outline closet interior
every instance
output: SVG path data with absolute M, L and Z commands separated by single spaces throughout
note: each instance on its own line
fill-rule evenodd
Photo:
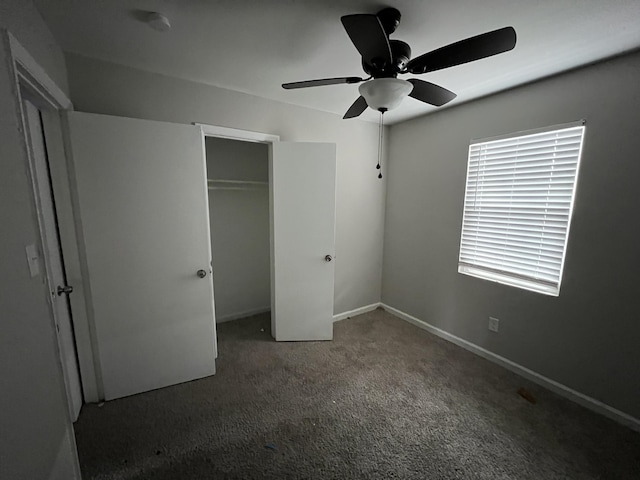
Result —
M 270 287 L 269 183 L 268 178 L 268 144 L 232 140 L 214 137 L 205 137 L 210 223 L 212 248 L 212 261 L 216 322 L 225 322 L 269 311 L 271 302 Z

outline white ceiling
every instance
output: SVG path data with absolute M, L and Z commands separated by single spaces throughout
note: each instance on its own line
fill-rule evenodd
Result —
M 455 41 L 509 25 L 516 29 L 519 41 L 513 51 L 472 63 L 418 76 L 458 93 L 453 105 L 640 47 L 640 0 L 391 0 L 384 2 L 361 0 L 86 0 L 35 0 L 36 5 L 64 50 L 154 72 L 209 84 L 342 115 L 358 96 L 357 85 L 339 85 L 284 91 L 281 83 L 327 77 L 366 76 L 360 66 L 360 57 L 341 25 L 340 16 L 354 13 L 375 13 L 386 5 L 401 10 L 402 21 L 392 38 L 406 41 L 412 48 L 414 57 Z M 438 110 L 408 97 L 401 106 L 385 115 L 385 122 L 394 123 Z M 155 31 L 137 19 L 136 10 L 160 11 L 169 17 L 173 29 L 162 33 Z M 369 109 L 359 118 L 377 122 L 378 113 Z

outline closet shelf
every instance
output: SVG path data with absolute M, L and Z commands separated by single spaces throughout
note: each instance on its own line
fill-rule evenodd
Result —
M 208 189 L 213 190 L 252 190 L 268 188 L 268 181 L 254 181 L 234 180 L 212 179 L 207 180 L 208 185 Z

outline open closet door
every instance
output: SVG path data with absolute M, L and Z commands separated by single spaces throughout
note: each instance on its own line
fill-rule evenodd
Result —
M 272 266 L 272 335 L 278 341 L 332 340 L 333 334 L 334 267 L 335 241 L 336 158 L 335 153 L 335 144 L 275 142 L 270 152 L 269 169 L 271 185 L 270 195 Z
M 215 374 L 216 344 L 207 193 L 204 144 L 199 127 L 83 113 L 70 112 L 68 116 L 72 159 L 78 206 L 86 262 L 89 303 L 92 307 L 96 350 L 105 399 L 109 400 Z

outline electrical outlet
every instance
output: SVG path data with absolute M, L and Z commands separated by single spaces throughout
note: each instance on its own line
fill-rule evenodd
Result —
M 499 331 L 499 319 L 493 317 L 489 317 L 489 321 L 488 328 L 490 331 L 497 332 Z

